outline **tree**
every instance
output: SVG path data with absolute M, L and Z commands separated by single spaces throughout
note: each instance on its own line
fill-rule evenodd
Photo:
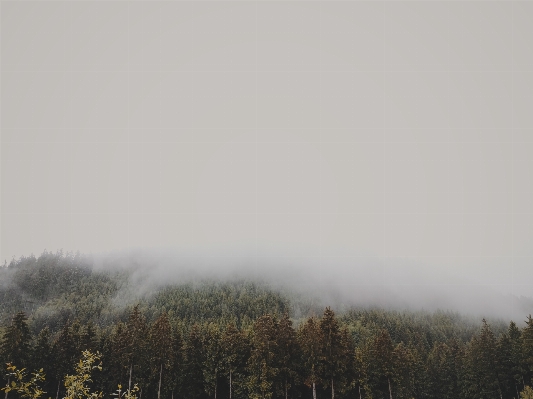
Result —
M 428 383 L 429 397 L 437 399 L 455 399 L 459 397 L 457 381 L 457 373 L 455 367 L 455 361 L 453 353 L 450 347 L 445 343 L 435 343 L 433 348 L 430 352 L 427 359 L 426 365 L 429 379 Z
M 169 355 L 172 345 L 172 338 L 170 322 L 166 313 L 163 313 L 155 322 L 152 327 L 150 333 L 150 338 L 152 359 L 153 369 L 159 369 L 158 399 L 161 397 L 161 389 L 163 369 L 168 369 L 170 365 L 170 359 Z
M 379 390 L 383 393 L 388 391 L 390 399 L 393 399 L 392 390 L 392 382 L 394 375 L 394 348 L 392 340 L 387 330 L 383 329 L 375 338 L 371 349 L 374 360 L 373 365 L 374 377 Z
M 21 398 L 28 399 L 39 399 L 45 392 L 38 385 L 44 381 L 45 381 L 45 375 L 42 368 L 37 372 L 32 372 L 29 381 L 27 378 L 26 368 L 20 369 L 8 362 L 7 366 L 8 376 L 12 383 L 8 383 L 5 387 L 0 389 L 1 390 L 5 391 L 6 395 L 11 391 L 17 392 Z
M 370 369 L 370 365 L 372 360 L 370 343 L 366 342 L 355 349 L 354 358 L 354 381 L 358 389 L 359 399 L 362 399 L 362 390 L 366 393 L 371 392 L 369 377 Z
M 136 305 L 131 312 L 126 327 L 126 334 L 125 334 L 127 341 L 124 349 L 127 361 L 129 365 L 129 370 L 128 389 L 131 390 L 132 377 L 133 369 L 141 360 L 144 356 L 146 339 L 145 339 L 148 334 L 148 328 L 145 317 L 141 313 L 139 309 L 139 305 Z
M 9 363 L 16 363 L 22 366 L 26 366 L 31 357 L 30 345 L 32 337 L 27 324 L 27 318 L 24 312 L 19 312 L 14 315 L 11 324 L 7 328 L 0 344 L 0 354 L 4 362 Z
M 184 360 L 185 364 L 184 369 L 184 397 L 196 399 L 200 397 L 204 391 L 203 371 L 203 367 L 205 355 L 203 349 L 202 341 L 203 341 L 199 324 L 194 324 L 190 330 L 184 346 Z
M 221 335 L 218 326 L 213 323 L 209 323 L 205 332 L 203 345 L 205 353 L 204 372 L 203 372 L 206 389 L 206 393 L 215 399 L 217 396 L 217 381 L 222 367 L 223 355 L 221 341 Z
M 324 379 L 323 379 L 325 386 L 331 388 L 331 398 L 334 399 L 335 395 L 336 380 L 342 388 L 342 382 L 347 383 L 341 379 L 349 372 L 352 359 L 352 353 L 350 350 L 350 340 L 347 331 L 342 332 L 336 318 L 335 313 L 327 306 L 319 323 L 323 342 L 323 364 L 322 371 Z
M 289 317 L 288 313 L 285 313 L 277 323 L 277 332 L 278 352 L 277 356 L 279 364 L 278 387 L 278 391 L 284 394 L 285 399 L 288 399 L 288 393 L 292 383 L 298 378 L 297 367 L 297 362 L 300 356 L 296 332 L 292 326 L 292 322 Z
M 496 342 L 493 334 L 485 319 L 483 319 L 483 324 L 479 335 L 474 336 L 470 342 L 465 353 L 465 370 L 463 378 L 464 386 L 463 391 L 466 396 L 476 399 L 489 399 L 501 397 L 501 389 L 497 371 L 496 356 Z
M 307 386 L 312 387 L 313 399 L 316 399 L 316 385 L 321 381 L 320 377 L 321 373 L 321 361 L 323 357 L 323 347 L 322 332 L 318 321 L 313 317 L 307 319 L 305 323 L 298 329 L 298 339 L 302 352 L 303 357 L 302 361 L 304 366 L 304 382 Z
M 248 368 L 250 377 L 248 386 L 250 391 L 250 397 L 254 398 L 271 399 L 273 392 L 273 388 L 274 382 L 279 373 L 279 368 L 276 356 L 278 348 L 278 343 L 276 339 L 277 331 L 275 319 L 269 313 L 257 319 L 253 325 L 252 331 L 251 354 L 248 363 Z
M 523 391 L 520 394 L 520 399 L 533 399 L 533 389 L 529 386 L 525 386 Z
M 521 336 L 522 350 L 523 362 L 525 371 L 525 375 L 524 377 L 526 385 L 531 384 L 533 379 L 533 319 L 531 315 L 529 315 L 526 321 L 526 326 L 523 328 Z
M 91 391 L 87 384 L 92 382 L 91 375 L 93 370 L 96 369 L 101 370 L 101 356 L 99 352 L 93 354 L 93 353 L 87 350 L 82 352 L 82 357 L 77 364 L 75 368 L 75 374 L 65 376 L 65 380 L 66 396 L 62 399 L 98 399 L 102 398 L 103 394 L 102 392 L 91 392 Z
M 223 355 L 222 364 L 223 370 L 228 379 L 229 385 L 229 399 L 232 399 L 233 395 L 235 380 L 239 381 L 242 377 L 244 373 L 244 365 L 249 355 L 250 350 L 247 338 L 245 334 L 236 328 L 235 324 L 228 324 L 222 336 L 222 351 Z
M 55 369 L 58 385 L 56 395 L 56 399 L 58 399 L 61 382 L 64 376 L 72 371 L 72 364 L 74 364 L 78 355 L 73 337 L 72 336 L 69 323 L 68 322 L 63 325 L 60 331 L 52 346 L 52 353 Z

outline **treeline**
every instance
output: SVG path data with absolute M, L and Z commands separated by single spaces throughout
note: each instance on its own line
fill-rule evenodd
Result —
M 83 349 L 102 353 L 103 370 L 93 372 L 93 388 L 107 393 L 116 390 L 117 382 L 126 388 L 138 383 L 140 398 L 314 398 L 412 398 L 453 399 L 526 398 L 524 391 L 533 381 L 533 318 L 529 317 L 524 329 L 511 322 L 505 332 L 496 337 L 485 319 L 477 332 L 467 343 L 453 336 L 443 341 L 428 342 L 429 334 L 420 334 L 415 328 L 400 341 L 394 338 L 387 329 L 359 329 L 357 323 L 345 323 L 328 307 L 320 317 L 308 317 L 295 326 L 287 314 L 265 314 L 243 328 L 231 323 L 224 325 L 211 322 L 189 324 L 163 313 L 151 324 L 136 306 L 131 311 L 127 320 L 102 329 L 92 324 L 67 323 L 54 335 L 45 327 L 35 337 L 31 334 L 25 314 L 18 312 L 5 331 L 0 343 L 0 358 L 4 364 L 9 362 L 29 370 L 44 368 L 47 376 L 44 387 L 50 397 L 63 397 L 64 375 L 72 374 Z
M 189 279 L 172 285 L 172 281 L 157 285 L 148 286 L 142 277 L 150 277 L 149 267 L 136 269 L 133 265 L 120 266 L 110 261 L 96 269 L 91 258 L 84 255 L 60 252 L 54 253 L 44 251 L 39 257 L 31 256 L 13 260 L 0 269 L 0 328 L 9 324 L 14 313 L 23 310 L 30 316 L 32 332 L 36 333 L 46 326 L 54 333 L 69 320 L 76 320 L 84 324 L 91 322 L 102 327 L 127 320 L 131 303 L 139 303 L 140 308 L 149 321 L 153 321 L 164 312 L 187 323 L 214 321 L 225 323 L 233 321 L 238 325 L 245 324 L 266 313 L 281 313 L 290 311 L 290 299 L 262 283 L 243 280 L 234 280 L 230 282 L 204 281 L 195 283 Z M 301 301 L 298 305 L 306 313 L 312 308 Z M 142 278 L 136 277 L 137 271 Z

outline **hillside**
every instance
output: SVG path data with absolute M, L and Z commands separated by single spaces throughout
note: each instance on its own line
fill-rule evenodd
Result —
M 500 320 L 481 320 L 451 312 L 398 311 L 366 307 L 347 307 L 337 313 L 314 296 L 304 296 L 259 280 L 238 278 L 169 280 L 164 283 L 147 283 L 146 275 L 138 273 L 139 268 L 108 264 L 96 266 L 91 258 L 80 255 L 46 252 L 37 258 L 32 256 L 19 259 L 0 269 L 0 361 L 13 363 L 29 370 L 43 368 L 47 376 L 43 386 L 46 391 L 63 395 L 63 375 L 74 373 L 74 366 L 84 349 L 102 353 L 103 371 L 94 373 L 94 388 L 110 394 L 119 383 L 126 387 L 130 378 L 141 387 L 142 398 L 156 399 L 160 390 L 163 397 L 209 398 L 254 398 L 311 397 L 314 389 L 319 397 L 402 398 L 515 398 L 533 378 L 533 322 L 530 317 L 523 328 Z

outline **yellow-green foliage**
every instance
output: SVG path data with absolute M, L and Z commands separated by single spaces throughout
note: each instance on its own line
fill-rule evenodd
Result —
M 531 387 L 527 386 L 526 385 L 524 389 L 520 394 L 520 399 L 533 399 L 533 390 Z
M 137 399 L 136 392 L 138 392 L 139 388 L 137 384 L 134 385 L 133 389 L 124 390 L 123 392 L 122 387 L 119 383 L 116 393 L 113 393 L 112 396 L 116 396 L 117 398 L 118 399 Z
M 39 399 L 45 392 L 37 385 L 45 380 L 45 375 L 42 368 L 37 372 L 33 372 L 28 381 L 27 376 L 26 369 L 17 369 L 17 367 L 9 363 L 7 364 L 8 378 L 8 382 L 7 386 L 1 389 L 6 392 L 15 391 L 23 398 L 32 399 Z
M 66 396 L 62 399 L 100 399 L 104 396 L 102 392 L 91 392 L 87 384 L 92 382 L 91 375 L 94 369 L 102 370 L 101 355 L 99 352 L 93 353 L 88 350 L 82 351 L 82 357 L 76 366 L 74 375 L 66 375 L 64 384 L 66 388 Z M 37 372 L 33 372 L 28 380 L 26 372 L 24 368 L 19 370 L 17 367 L 8 363 L 7 368 L 9 380 L 7 386 L 0 389 L 6 392 L 15 391 L 24 399 L 39 399 L 45 392 L 37 385 L 45 380 L 45 375 L 42 368 Z M 117 399 L 137 399 L 136 393 L 140 390 L 136 383 L 132 389 L 123 390 L 119 383 L 117 392 L 111 395 L 117 397 Z
M 67 392 L 64 399 L 98 399 L 103 396 L 102 392 L 90 392 L 90 388 L 86 384 L 93 381 L 91 379 L 91 374 L 94 369 L 101 370 L 101 356 L 99 352 L 93 353 L 88 350 L 82 351 L 82 357 L 76 366 L 76 374 L 66 376 L 64 384 L 66 388 Z

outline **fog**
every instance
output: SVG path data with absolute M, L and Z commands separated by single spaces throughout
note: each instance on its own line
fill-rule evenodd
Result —
M 139 249 L 132 251 L 115 251 L 92 256 L 94 270 L 126 270 L 129 274 L 128 284 L 119 291 L 115 299 L 115 304 L 121 306 L 131 305 L 142 298 L 149 297 L 165 287 L 183 284 L 201 284 L 217 282 L 228 283 L 245 280 L 264 285 L 289 297 L 295 299 L 292 311 L 296 315 L 306 312 L 298 306 L 312 304 L 316 310 L 329 306 L 342 313 L 352 308 L 381 308 L 399 311 L 447 311 L 458 312 L 478 319 L 485 318 L 511 320 L 521 324 L 532 310 L 533 298 L 525 296 L 513 295 L 500 289 L 497 284 L 483 284 L 477 279 L 470 279 L 451 273 L 440 273 L 435 277 L 436 271 L 412 260 L 402 259 L 402 276 L 387 278 L 386 269 L 382 260 L 369 258 L 324 260 L 296 257 L 290 259 L 270 257 L 259 260 L 254 257 L 207 257 L 200 254 L 179 254 L 174 251 L 152 251 Z
M 533 2 L 511 1 L 397 1 L 249 1 L 51 2 L 45 1 L 3 2 L 1 12 L 1 199 L 0 260 L 59 249 L 119 258 L 128 265 L 140 264 L 136 278 L 146 286 L 184 279 L 190 273 L 211 278 L 265 277 L 275 285 L 318 294 L 326 302 L 375 304 L 400 308 L 446 308 L 475 313 L 489 313 L 521 319 L 532 310 L 520 297 L 533 298 L 533 45 Z

